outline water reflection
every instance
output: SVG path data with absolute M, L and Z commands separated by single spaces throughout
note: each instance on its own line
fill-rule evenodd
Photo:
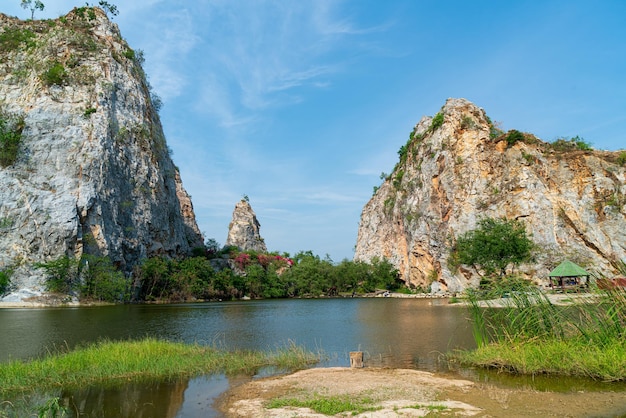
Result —
M 456 348 L 474 348 L 474 344 L 465 308 L 447 305 L 446 300 L 382 299 L 368 299 L 277 300 L 176 305 L 138 305 L 89 308 L 41 309 L 0 309 L 0 361 L 32 358 L 60 349 L 65 350 L 104 338 L 115 340 L 135 339 L 149 336 L 169 340 L 220 346 L 226 349 L 272 350 L 293 342 L 312 351 L 323 350 L 329 357 L 318 366 L 349 366 L 349 351 L 364 351 L 366 365 L 413 368 L 448 373 L 448 365 L 441 361 L 441 355 Z M 90 387 L 79 390 L 66 390 L 59 393 L 31 394 L 19 399 L 0 399 L 0 417 L 36 416 L 32 408 L 58 396 L 70 409 L 71 416 L 90 417 L 221 417 L 213 405 L 216 398 L 234 383 L 253 378 L 249 376 L 235 378 L 219 375 L 145 384 L 131 384 L 116 388 Z M 524 378 L 476 370 L 461 369 L 453 372 L 474 380 L 516 387 L 532 387 L 538 390 L 607 390 L 603 385 L 579 379 Z M 625 390 L 624 385 L 611 385 L 612 390 Z

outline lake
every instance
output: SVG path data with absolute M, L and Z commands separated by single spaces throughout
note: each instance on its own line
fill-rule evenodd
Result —
M 349 366 L 349 351 L 364 351 L 365 365 L 410 368 L 443 373 L 451 372 L 441 355 L 455 348 L 475 348 L 466 308 L 456 305 L 449 305 L 446 299 L 349 298 L 345 299 L 300 299 L 245 301 L 163 305 L 128 305 L 96 307 L 28 309 L 0 309 L 0 361 L 5 362 L 15 359 L 29 359 L 107 338 L 111 340 L 139 339 L 147 336 L 180 342 L 197 343 L 232 349 L 272 350 L 294 343 L 313 351 L 323 351 L 327 358 L 318 367 Z M 152 417 L 156 418 L 217 417 L 222 416 L 213 406 L 214 400 L 232 385 L 249 380 L 252 376 L 236 376 L 213 375 L 173 381 L 126 385 L 122 387 L 87 387 L 80 390 L 62 390 L 10 400 L 13 406 L 9 412 L 0 409 L 0 416 L 18 416 L 33 405 L 41 405 L 51 398 L 58 397 L 71 406 L 70 417 Z M 532 384 L 541 389 L 542 384 L 553 390 L 601 390 L 598 384 L 581 380 L 532 378 Z M 530 385 L 529 380 L 462 369 L 453 372 L 477 380 L 498 380 L 513 385 Z M 260 376 L 271 372 L 260 370 Z M 20 403 L 24 405 L 20 413 Z

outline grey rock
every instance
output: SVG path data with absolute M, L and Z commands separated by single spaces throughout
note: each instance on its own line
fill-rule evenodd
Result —
M 157 111 L 154 106 L 144 72 L 116 27 L 99 8 L 94 19 L 81 18 L 74 12 L 50 22 L 22 21 L 0 14 L 0 29 L 30 29 L 35 35 L 35 47 L 23 45 L 0 56 L 0 107 L 4 112 L 23 116 L 25 123 L 17 161 L 9 167 L 0 168 L 0 270 L 13 270 L 10 298 L 32 292 L 44 292 L 42 271 L 33 267 L 34 263 L 51 261 L 65 255 L 76 257 L 86 254 L 107 256 L 129 276 L 141 260 L 149 256 L 162 255 L 174 257 L 186 254 L 203 243 L 189 197 L 183 188 L 179 173 L 170 156 Z M 42 75 L 55 62 L 61 63 L 67 73 L 61 85 L 45 83 Z
M 255 251 L 263 253 L 267 252 L 266 244 L 260 234 L 260 224 L 251 206 L 247 200 L 242 199 L 235 206 L 233 213 L 232 220 L 229 226 L 228 235 L 225 246 L 235 246 L 244 251 L 249 250 Z

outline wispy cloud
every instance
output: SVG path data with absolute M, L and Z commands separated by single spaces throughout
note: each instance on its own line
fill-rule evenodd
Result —
M 201 47 L 200 70 L 211 84 L 210 92 L 220 91 L 211 98 L 215 103 L 210 107 L 204 105 L 204 97 L 199 98 L 205 111 L 219 118 L 224 126 L 250 119 L 241 116 L 271 108 L 294 104 L 302 100 L 299 88 L 327 88 L 332 84 L 331 77 L 342 70 L 342 59 L 334 53 L 346 47 L 346 37 L 358 31 L 348 20 L 336 18 L 335 2 L 315 1 L 284 2 L 280 1 L 256 2 L 219 2 L 212 4 L 210 12 L 205 9 L 206 27 L 214 29 L 207 32 L 206 41 Z

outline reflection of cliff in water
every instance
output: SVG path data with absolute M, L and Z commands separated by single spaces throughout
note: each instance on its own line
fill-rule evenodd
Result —
M 206 376 L 190 379 L 181 379 L 169 381 L 130 384 L 119 387 L 90 387 L 80 390 L 63 391 L 61 395 L 61 403 L 69 408 L 69 417 L 161 418 L 204 417 L 217 417 L 216 413 L 212 405 L 215 398 L 229 388 L 229 380 L 223 375 L 216 376 Z

